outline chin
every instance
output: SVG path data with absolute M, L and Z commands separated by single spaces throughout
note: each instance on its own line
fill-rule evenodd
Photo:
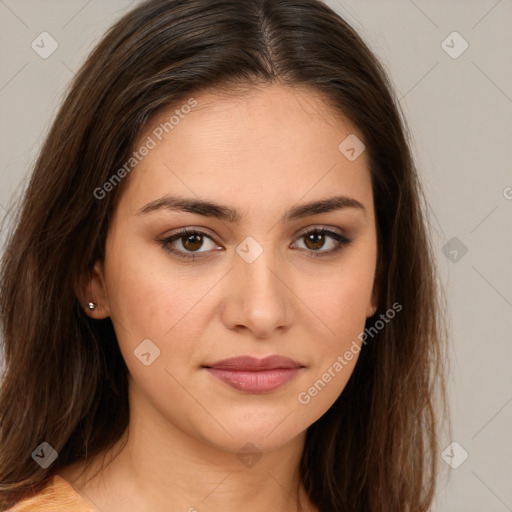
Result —
M 210 444 L 214 445 L 220 450 L 233 453 L 241 453 L 246 445 L 254 446 L 259 452 L 268 452 L 280 448 L 300 436 L 314 420 L 308 421 L 303 411 L 281 405 L 278 410 L 274 408 L 266 411 L 253 405 L 249 405 L 241 410 L 232 407 L 229 414 L 211 413 L 216 419 L 221 418 L 220 425 L 214 420 L 208 422 L 208 425 L 199 425 L 200 436 Z M 303 416 L 298 418 L 300 411 Z

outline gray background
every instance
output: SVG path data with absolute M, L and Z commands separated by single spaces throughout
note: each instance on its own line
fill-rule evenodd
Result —
M 440 462 L 444 469 L 434 511 L 495 512 L 512 511 L 512 338 L 512 229 L 512 0 L 448 1 L 407 0 L 385 1 L 338 0 L 327 2 L 361 34 L 386 66 L 394 83 L 414 141 L 414 150 L 428 197 L 436 256 L 449 302 L 451 345 L 450 397 L 452 416 L 452 435 L 441 439 Z M 4 216 L 16 192 L 23 189 L 41 144 L 70 79 L 99 38 L 114 21 L 137 2 L 124 0 L 0 0 L 0 213 Z M 44 30 L 58 42 L 57 50 L 44 60 L 30 46 Z M 457 54 L 464 46 L 459 36 L 445 38 L 456 30 L 470 47 L 455 59 L 444 50 Z M 460 446 L 443 450 L 455 440 Z

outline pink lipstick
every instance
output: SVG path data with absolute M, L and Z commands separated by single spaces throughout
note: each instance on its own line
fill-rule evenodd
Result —
M 203 366 L 210 374 L 224 382 L 235 389 L 249 393 L 263 393 L 270 392 L 277 389 L 295 377 L 303 366 L 295 361 L 287 357 L 274 355 L 261 359 L 250 356 L 244 356 L 231 358 L 209 365 Z

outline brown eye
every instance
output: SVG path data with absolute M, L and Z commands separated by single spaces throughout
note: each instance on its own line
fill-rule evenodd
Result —
M 159 241 L 166 251 L 180 258 L 193 260 L 208 254 L 217 247 L 212 237 L 202 231 L 183 229 L 167 238 Z M 320 257 L 332 255 L 347 246 L 352 240 L 336 232 L 323 228 L 315 228 L 308 231 L 300 236 L 298 240 L 304 241 L 305 249 L 311 256 Z M 207 241 L 211 242 L 213 247 L 209 249 L 201 250 Z M 327 245 L 328 249 L 324 249 Z
M 304 244 L 306 248 L 313 256 L 318 257 L 331 255 L 339 251 L 349 244 L 353 241 L 336 232 L 324 228 L 320 229 L 316 228 L 306 232 L 299 237 L 299 240 L 304 240 Z M 330 249 L 322 250 L 326 245 L 331 247 Z M 329 243 L 329 239 L 334 240 L 334 241 Z
M 199 255 L 211 252 L 208 248 L 202 251 L 200 250 L 204 245 L 206 241 L 210 241 L 215 248 L 216 246 L 212 238 L 207 234 L 200 231 L 183 229 L 177 233 L 160 241 L 160 243 L 166 251 L 179 257 L 186 259 L 196 259 Z
M 203 239 L 202 235 L 198 234 L 192 234 L 186 235 L 181 237 L 181 241 L 183 246 L 186 250 L 193 251 L 199 250 L 203 243 Z
M 325 235 L 323 234 L 318 233 L 314 233 L 312 234 L 304 235 L 305 245 L 310 249 L 315 251 L 321 249 L 325 243 Z

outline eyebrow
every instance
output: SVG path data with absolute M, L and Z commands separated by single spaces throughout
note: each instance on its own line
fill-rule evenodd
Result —
M 244 216 L 239 209 L 233 207 L 221 205 L 205 200 L 167 195 L 158 199 L 151 201 L 137 211 L 135 215 L 141 215 L 160 210 L 173 211 L 181 211 L 215 218 L 233 223 L 239 223 Z M 311 215 L 315 215 L 343 209 L 355 209 L 361 211 L 366 217 L 366 209 L 364 205 L 356 199 L 341 195 L 333 197 L 319 200 L 292 207 L 281 217 L 280 222 L 288 222 L 306 217 Z

